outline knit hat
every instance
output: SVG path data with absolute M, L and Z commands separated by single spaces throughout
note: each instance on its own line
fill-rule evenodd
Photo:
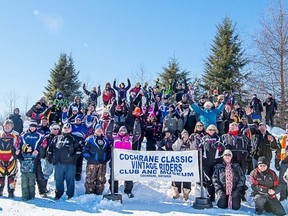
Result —
M 72 107 L 72 112 L 75 111 L 79 112 L 78 111 L 78 108 L 75 106 Z
M 266 158 L 267 157 L 262 156 L 258 158 L 258 165 L 263 164 L 267 165 L 268 167 L 268 162 Z
M 232 151 L 228 149 L 225 149 L 222 155 L 222 156 L 226 155 L 230 155 L 233 156 Z
M 75 118 L 76 119 L 81 119 L 82 121 L 82 115 L 81 114 L 77 114 Z
M 97 124 L 95 127 L 95 133 L 102 133 L 103 135 L 103 129 L 101 124 Z
M 37 127 L 38 125 L 36 121 L 32 120 L 31 120 L 29 124 L 29 127 Z
M 119 133 L 121 131 L 125 131 L 125 133 L 128 133 L 127 128 L 125 126 L 121 126 L 119 129 Z
M 56 94 L 56 98 L 59 99 L 61 99 L 63 96 L 61 92 L 57 92 Z
M 50 130 L 56 129 L 60 129 L 60 127 L 57 123 L 54 123 L 50 126 Z
M 264 122 L 260 122 L 259 125 L 260 127 L 262 125 L 266 127 L 266 123 Z

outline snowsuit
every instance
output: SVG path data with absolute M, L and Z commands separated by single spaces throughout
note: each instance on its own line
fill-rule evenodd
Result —
M 156 149 L 156 142 L 160 140 L 161 138 L 161 124 L 159 124 L 155 121 L 151 122 L 152 121 L 146 121 L 144 129 L 144 135 L 146 138 L 146 151 L 155 151 Z
M 276 112 L 277 108 L 277 104 L 275 100 L 276 99 L 271 98 L 267 98 L 263 104 L 266 108 L 266 112 L 265 119 L 266 124 L 271 126 L 272 128 L 274 125 L 274 116 Z
M 214 184 L 216 194 L 218 195 L 217 206 L 220 208 L 228 208 L 228 196 L 226 193 L 226 169 L 225 171 L 226 163 L 224 162 L 216 165 L 215 168 L 212 178 L 213 186 Z M 242 206 L 240 204 L 241 200 L 241 193 L 242 189 L 245 184 L 245 176 L 242 170 L 239 165 L 239 164 L 235 163 L 231 164 L 233 178 L 232 199 L 232 209 L 237 210 Z
M 29 130 L 27 131 L 21 135 L 21 144 L 20 148 L 22 148 L 23 145 L 27 145 L 26 144 L 31 146 L 33 150 L 37 150 L 38 152 L 37 158 L 35 160 L 35 166 L 36 180 L 39 192 L 39 194 L 45 194 L 46 192 L 46 181 L 43 174 L 41 164 L 41 157 L 43 157 L 44 153 L 47 143 L 46 144 L 47 141 L 45 140 L 43 135 L 36 131 L 32 132 Z
M 57 136 L 54 138 L 50 146 L 49 145 L 48 157 L 55 167 L 56 194 L 56 199 L 60 199 L 64 192 L 64 181 L 66 181 L 67 188 L 66 193 L 69 199 L 74 196 L 75 187 L 75 183 L 76 165 L 77 159 L 81 154 L 82 149 L 77 142 L 74 136 L 70 133 L 66 133 Z
M 262 172 L 257 168 L 250 173 L 250 179 L 252 191 L 253 191 L 251 195 L 252 196 L 255 203 L 255 208 L 256 212 L 261 213 L 265 210 L 265 211 L 272 212 L 272 214 L 279 215 L 285 215 L 286 213 L 283 207 L 279 201 L 276 196 L 280 191 L 279 179 L 274 171 L 268 168 L 266 171 Z M 273 195 L 268 194 L 268 189 L 273 189 L 276 193 Z
M 83 156 L 87 161 L 86 171 L 85 192 L 87 194 L 93 193 L 97 195 L 101 195 L 104 189 L 106 181 L 106 163 L 110 160 L 111 154 L 111 148 L 110 143 L 106 137 L 102 136 L 91 135 L 86 139 L 85 144 L 83 151 Z
M 203 148 L 203 163 L 204 179 L 203 177 L 204 184 L 208 191 L 211 201 L 215 201 L 215 191 L 214 186 L 212 183 L 212 177 L 214 170 L 215 165 L 222 162 L 221 158 L 221 154 L 222 156 L 224 150 L 224 146 L 221 142 L 221 138 L 216 134 L 214 134 L 211 136 L 207 134 L 202 139 L 201 146 L 199 147 Z
M 8 191 L 9 194 L 13 194 L 15 189 L 16 183 L 16 175 L 18 170 L 17 167 L 17 162 L 15 158 L 15 150 L 19 148 L 21 140 L 20 140 L 19 136 L 14 133 L 13 131 L 9 133 L 5 133 L 3 130 L 0 134 L 0 196 L 2 196 L 5 185 L 5 177 L 6 175 L 8 179 L 8 183 L 7 187 Z
M 20 163 L 21 179 L 22 201 L 23 200 L 24 201 L 32 199 L 36 198 L 35 197 L 35 181 L 36 177 L 35 170 L 35 161 L 37 156 L 32 155 L 32 152 L 28 153 L 26 151 L 22 151 L 19 156 Z

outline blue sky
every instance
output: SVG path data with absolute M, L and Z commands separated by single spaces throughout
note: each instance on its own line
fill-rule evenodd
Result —
M 112 81 L 116 78 L 118 82 L 125 81 L 129 77 L 132 82 L 136 81 L 135 73 L 143 69 L 147 80 L 151 82 L 168 62 L 171 57 L 175 56 L 183 69 L 191 71 L 191 76 L 201 76 L 203 69 L 203 61 L 209 54 L 211 44 L 216 33 L 216 25 L 220 23 L 225 16 L 229 16 L 237 26 L 237 30 L 245 48 L 251 43 L 251 36 L 258 27 L 261 14 L 267 10 L 270 5 L 271 1 L 267 0 L 179 0 L 104 0 L 100 1 L 94 0 L 79 1 L 73 0 L 66 1 L 44 0 L 34 1 L 30 0 L 24 1 L 0 1 L 0 25 L 1 29 L 0 44 L 0 73 L 2 77 L 0 107 L 0 115 L 7 111 L 5 99 L 10 93 L 17 96 L 16 106 L 25 109 L 24 103 L 28 102 L 29 107 L 41 97 L 50 75 L 50 71 L 58 60 L 61 52 L 72 54 L 75 64 L 75 68 L 80 71 L 79 80 L 88 83 L 88 86 L 102 86 L 108 81 Z

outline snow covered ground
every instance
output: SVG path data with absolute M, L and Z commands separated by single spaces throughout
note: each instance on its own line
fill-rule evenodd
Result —
M 5 188 L 4 196 L 0 198 L 0 215 L 11 216 L 37 216 L 41 215 L 46 216 L 70 216 L 111 215 L 115 216 L 120 215 L 147 215 L 151 216 L 162 215 L 172 216 L 179 215 L 183 216 L 188 215 L 253 215 L 254 209 L 254 204 L 250 196 L 250 191 L 247 192 L 247 202 L 243 202 L 239 211 L 218 209 L 213 202 L 213 209 L 197 210 L 192 208 L 192 204 L 196 196 L 200 195 L 198 189 L 193 188 L 190 198 L 186 203 L 181 199 L 177 200 L 171 199 L 171 182 L 134 182 L 134 187 L 133 192 L 135 196 L 134 198 L 130 199 L 123 193 L 124 188 L 123 184 L 120 180 L 119 192 L 123 195 L 123 203 L 104 200 L 102 196 L 90 195 L 84 195 L 84 186 L 85 172 L 84 172 L 81 181 L 76 183 L 76 192 L 75 197 L 69 200 L 65 195 L 59 201 L 53 201 L 55 187 L 54 184 L 53 177 L 50 178 L 49 183 L 49 187 L 51 191 L 46 199 L 41 198 L 36 192 L 36 199 L 31 201 L 23 202 L 21 199 L 21 194 L 20 175 L 19 173 L 16 191 L 16 198 L 12 199 L 7 198 L 8 195 Z M 285 131 L 279 128 L 278 128 L 274 128 L 270 131 L 277 137 L 282 133 Z M 281 202 L 288 213 L 288 200 Z M 104 194 L 109 193 L 107 182 Z M 274 164 L 270 167 L 274 168 Z M 266 213 L 264 215 L 272 215 Z

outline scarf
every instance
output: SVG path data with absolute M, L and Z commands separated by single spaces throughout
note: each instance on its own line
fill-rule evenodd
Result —
M 232 209 L 232 196 L 233 180 L 233 175 L 231 165 L 231 163 L 230 163 L 226 164 L 225 172 L 226 174 L 226 195 L 230 196 L 228 198 L 228 208 L 231 209 Z

